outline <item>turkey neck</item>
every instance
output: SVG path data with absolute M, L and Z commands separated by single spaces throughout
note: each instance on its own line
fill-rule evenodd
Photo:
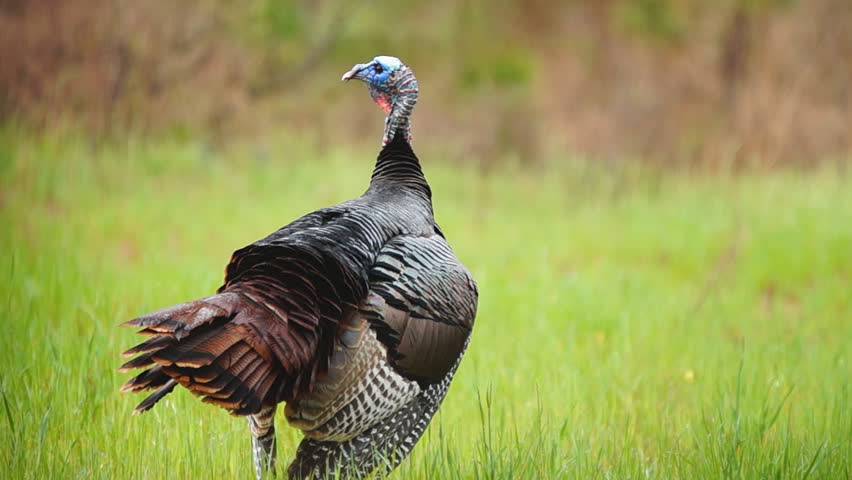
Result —
M 396 72 L 392 81 L 389 93 L 392 100 L 392 104 L 385 122 L 383 137 L 383 146 L 387 145 L 396 136 L 403 135 L 408 145 L 412 142 L 411 134 L 410 117 L 418 98 L 419 90 L 418 83 L 410 67 L 404 66 Z
M 402 187 L 422 197 L 431 204 L 431 190 L 422 171 L 419 161 L 412 149 L 407 138 L 408 134 L 407 125 L 399 127 L 384 146 L 379 154 L 371 179 L 369 191 L 381 190 L 387 187 Z
M 418 98 L 418 83 L 410 68 L 403 66 L 394 76 L 387 94 L 391 100 L 391 106 L 386 117 L 382 143 L 383 147 L 378 157 L 371 179 L 369 191 L 375 191 L 402 188 L 426 200 L 431 212 L 431 191 L 423 173 L 418 159 L 411 146 L 411 134 L 410 117 Z M 371 91 L 375 99 L 377 92 Z

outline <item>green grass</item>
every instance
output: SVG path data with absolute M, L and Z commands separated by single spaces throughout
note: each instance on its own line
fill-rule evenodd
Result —
M 805 174 L 787 171 L 734 177 L 655 175 L 627 169 L 608 169 L 561 158 L 534 173 L 508 166 L 482 174 L 423 155 L 425 168 L 433 187 L 438 220 L 460 258 L 470 267 L 480 286 L 480 305 L 472 344 L 438 417 L 394 478 L 503 479 L 532 478 L 850 478 L 852 474 L 852 358 L 852 174 L 826 170 Z M 0 272 L 2 283 L 0 330 L 0 478 L 252 478 L 246 423 L 179 391 L 143 417 L 129 415 L 141 396 L 120 395 L 119 353 L 139 340 L 116 324 L 141 313 L 213 292 L 232 251 L 313 209 L 359 195 L 365 188 L 374 154 L 333 149 L 319 154 L 303 143 L 283 140 L 266 155 L 247 145 L 216 153 L 193 142 L 148 144 L 130 141 L 98 147 L 71 137 L 31 137 L 5 132 L 0 145 Z M 300 437 L 280 419 L 279 464 L 286 466 Z

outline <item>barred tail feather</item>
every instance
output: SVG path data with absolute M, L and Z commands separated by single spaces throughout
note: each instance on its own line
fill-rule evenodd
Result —
M 159 388 L 152 394 L 145 398 L 134 410 L 134 414 L 140 414 L 148 410 L 156 404 L 159 400 L 172 391 L 177 383 L 174 379 L 169 379 L 164 385 Z
M 259 412 L 262 407 L 276 404 L 279 400 L 284 370 L 265 342 L 262 333 L 270 328 L 270 312 L 242 294 L 233 292 L 225 292 L 206 298 L 174 306 L 125 322 L 125 326 L 142 327 L 140 333 L 154 336 L 124 352 L 125 356 L 136 356 L 121 366 L 120 371 L 150 367 L 124 384 L 121 390 L 125 392 L 156 390 L 135 408 L 137 414 L 148 410 L 180 384 L 207 402 L 226 408 L 236 415 L 245 415 Z

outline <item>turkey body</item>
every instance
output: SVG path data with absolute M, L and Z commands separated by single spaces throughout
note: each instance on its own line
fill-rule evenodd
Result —
M 249 415 L 258 477 L 274 460 L 274 417 L 277 404 L 286 402 L 285 414 L 289 423 L 306 434 L 287 473 L 292 478 L 358 477 L 375 470 L 390 471 L 409 453 L 442 401 L 468 343 L 476 312 L 477 290 L 470 273 L 456 258 L 434 220 L 430 191 L 413 151 L 403 134 L 392 139 L 380 152 L 369 189 L 361 197 L 307 214 L 270 235 L 234 253 L 217 295 L 171 307 L 127 322 L 152 338 L 125 353 L 137 356 L 121 368 L 147 368 L 123 387 L 125 391 L 156 390 L 136 408 L 144 412 L 179 385 L 236 415 Z

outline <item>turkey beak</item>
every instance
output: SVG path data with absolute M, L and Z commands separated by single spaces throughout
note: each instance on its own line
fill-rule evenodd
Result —
M 361 80 L 364 78 L 358 75 L 363 70 L 366 65 L 362 64 L 356 64 L 353 68 L 344 74 L 341 79 L 343 81 L 347 81 L 352 79 L 356 79 Z

